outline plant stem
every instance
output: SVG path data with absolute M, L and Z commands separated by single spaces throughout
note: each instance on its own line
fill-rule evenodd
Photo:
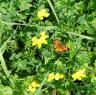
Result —
M 14 87 L 14 83 L 11 77 L 10 78 L 10 74 L 8 70 L 7 69 L 5 61 L 1 53 L 0 52 L 0 57 L 1 65 L 7 78 L 8 78 L 10 82 L 12 87 Z
M 7 44 L 10 40 L 14 33 L 13 33 L 3 45 L 0 49 L 0 57 L 1 65 L 3 69 L 6 76 L 10 82 L 12 87 L 15 87 L 14 83 L 11 77 L 10 78 L 10 74 L 7 68 L 5 61 L 3 57 L 3 54 L 5 50 Z
M 58 24 L 59 24 L 59 20 L 54 8 L 50 0 L 47 0 L 51 8 L 56 19 Z
M 5 24 L 6 25 L 12 25 L 25 26 L 34 27 L 41 28 L 47 30 L 56 29 L 58 27 L 54 26 L 45 26 L 35 25 L 37 24 L 33 25 L 24 23 L 25 24 L 20 23 L 8 22 L 2 21 L 1 23 Z

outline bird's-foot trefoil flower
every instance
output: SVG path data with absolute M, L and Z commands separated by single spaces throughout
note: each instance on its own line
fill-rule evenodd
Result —
M 57 73 L 55 75 L 55 80 L 58 80 L 63 78 L 65 76 L 63 74 Z
M 74 81 L 77 80 L 82 80 L 82 78 L 86 77 L 85 70 L 86 69 L 81 69 L 83 70 L 78 70 L 77 72 L 72 74 L 72 77 Z
M 49 82 L 53 80 L 54 80 L 55 76 L 54 73 L 49 73 L 48 78 L 47 82 L 48 81 Z
M 43 44 L 47 44 L 47 40 L 46 39 L 50 36 L 46 35 L 46 33 L 45 32 L 41 32 L 39 35 L 40 37 L 35 36 L 35 37 L 32 38 L 32 46 L 36 46 L 36 44 L 38 48 L 41 48 Z
M 40 87 L 40 84 L 34 81 L 28 86 L 28 90 L 26 90 L 33 93 L 38 89 L 36 88 Z
M 59 80 L 63 78 L 64 76 L 64 74 L 56 73 L 57 74 L 51 73 L 49 73 L 48 78 L 47 82 L 48 81 L 49 82 L 53 80 Z
M 40 12 L 39 10 L 37 14 L 38 18 L 38 19 L 43 20 L 45 18 L 43 17 L 48 17 L 50 15 L 46 9 L 41 9 Z

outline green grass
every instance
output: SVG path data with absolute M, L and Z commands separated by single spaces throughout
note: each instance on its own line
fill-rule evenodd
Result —
M 94 0 L 1 0 L 0 3 L 0 95 L 95 95 L 96 93 L 96 1 Z M 45 39 L 48 43 L 44 45 L 44 36 L 41 41 L 39 39 L 39 44 L 41 43 L 43 47 L 39 48 L 37 46 L 38 42 L 34 47 L 31 39 L 35 36 L 39 38 L 43 36 L 39 35 L 43 31 L 47 32 L 44 34 L 49 36 L 49 37 Z M 60 44 L 58 45 L 54 48 L 54 44 L 53 43 L 55 39 L 59 40 L 62 45 L 61 46 L 69 48 L 69 50 L 60 53 L 56 52 L 58 46 L 59 48 Z M 82 70 L 85 69 L 85 70 L 84 74 L 87 76 L 80 79 L 75 80 L 72 76 L 74 74 L 79 71 L 77 70 Z M 33 93 L 29 91 L 28 92 L 28 88 L 33 81 L 35 81 L 41 85 L 36 89 L 37 90 Z M 46 9 L 49 14 L 50 14 L 47 18 L 47 16 L 42 20 L 39 19 L 38 15 L 38 11 L 43 10 L 41 9 Z M 52 79 L 49 83 L 48 80 L 50 73 L 54 73 L 55 79 Z M 65 75 L 60 80 L 59 76 L 55 76 L 57 73 Z M 75 77 L 79 77 L 80 73 L 79 74 Z M 57 81 L 55 78 L 59 78 Z

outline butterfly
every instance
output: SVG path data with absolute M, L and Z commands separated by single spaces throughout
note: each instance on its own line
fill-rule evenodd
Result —
M 58 40 L 57 39 L 53 41 L 53 47 L 57 53 L 63 53 L 69 51 L 69 48 L 63 44 Z

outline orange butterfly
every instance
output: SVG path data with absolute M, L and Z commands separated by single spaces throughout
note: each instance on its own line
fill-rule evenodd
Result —
M 60 41 L 56 39 L 56 40 L 53 41 L 53 46 L 56 52 L 61 53 L 63 53 L 69 51 L 69 48 L 61 43 Z

